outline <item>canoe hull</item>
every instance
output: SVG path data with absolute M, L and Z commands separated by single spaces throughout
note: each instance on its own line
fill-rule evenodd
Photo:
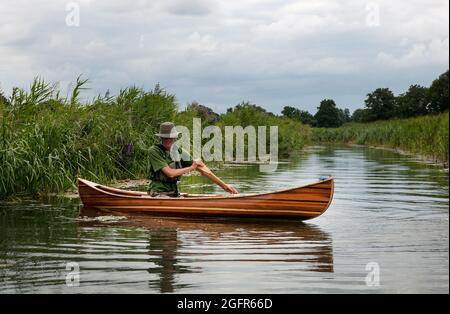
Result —
M 83 179 L 78 179 L 78 189 L 80 197 L 85 207 L 111 210 L 115 211 L 170 215 L 195 216 L 251 217 L 278 218 L 292 218 L 300 220 L 314 219 L 324 213 L 330 206 L 334 190 L 334 180 L 331 178 L 326 180 L 296 188 L 276 192 L 247 195 L 230 195 L 202 196 L 178 198 L 157 198 L 151 197 L 144 193 L 119 190 L 100 185 Z

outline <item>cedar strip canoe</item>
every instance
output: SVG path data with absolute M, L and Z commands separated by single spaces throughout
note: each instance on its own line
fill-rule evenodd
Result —
M 270 218 L 288 218 L 302 220 L 316 218 L 325 212 L 331 204 L 334 190 L 334 179 L 330 178 L 314 183 L 294 188 L 269 193 L 226 195 L 212 195 L 182 194 L 183 198 L 164 198 L 152 197 L 144 192 L 127 191 L 104 186 L 93 182 L 78 178 L 78 190 L 81 200 L 85 207 L 111 210 L 111 211 L 190 216 L 199 216 L 257 217 Z

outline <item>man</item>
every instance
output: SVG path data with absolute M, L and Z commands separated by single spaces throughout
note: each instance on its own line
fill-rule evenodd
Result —
M 151 182 L 149 188 L 149 195 L 156 197 L 178 197 L 179 193 L 177 183 L 183 175 L 187 174 L 199 167 L 205 166 L 202 161 L 192 161 L 188 153 L 175 147 L 174 144 L 179 134 L 176 129 L 173 123 L 169 122 L 165 122 L 160 125 L 160 132 L 155 135 L 161 138 L 161 143 L 152 146 L 149 151 L 150 167 L 150 178 Z M 227 189 L 238 192 L 232 187 L 227 185 Z

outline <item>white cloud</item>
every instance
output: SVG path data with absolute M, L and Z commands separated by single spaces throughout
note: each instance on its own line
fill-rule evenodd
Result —
M 449 37 L 449 1 L 443 0 L 427 0 L 397 1 L 379 0 L 380 4 L 380 17 L 382 29 L 386 31 L 385 35 L 390 37 L 399 38 L 407 38 L 418 41 L 428 41 L 434 38 L 439 38 L 443 39 Z
M 449 38 L 443 39 L 445 40 L 434 39 L 426 43 L 417 43 L 412 45 L 403 55 L 397 56 L 384 52 L 380 52 L 377 57 L 377 61 L 381 64 L 396 67 L 409 67 L 420 66 L 430 64 L 449 64 Z

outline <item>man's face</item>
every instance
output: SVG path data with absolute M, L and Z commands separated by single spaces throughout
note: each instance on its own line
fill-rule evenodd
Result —
M 163 138 L 162 141 L 162 145 L 168 150 L 170 150 L 173 144 L 175 143 L 176 139 L 172 138 Z

